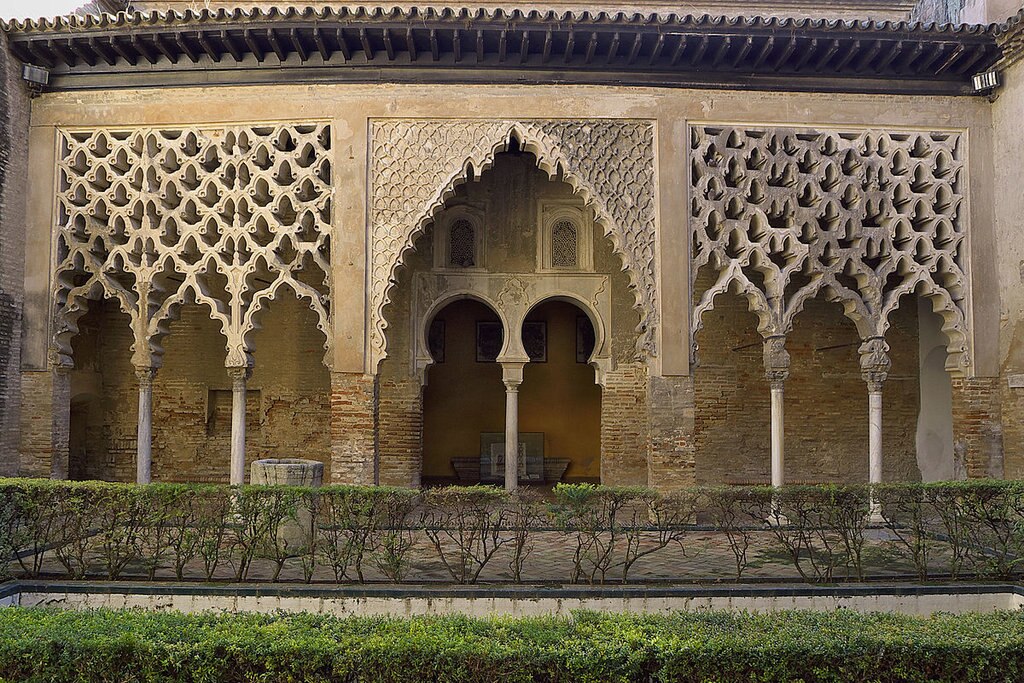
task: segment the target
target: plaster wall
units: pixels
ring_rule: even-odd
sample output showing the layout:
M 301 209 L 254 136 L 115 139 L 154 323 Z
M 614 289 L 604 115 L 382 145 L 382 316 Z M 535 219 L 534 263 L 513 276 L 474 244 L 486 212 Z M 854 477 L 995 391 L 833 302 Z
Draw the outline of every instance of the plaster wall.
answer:
M 1003 74 L 1004 85 L 992 107 L 994 136 L 998 143 L 994 146 L 993 161 L 996 167 L 1008 171 L 995 175 L 993 196 L 996 214 L 996 234 L 999 245 L 997 264 L 1000 283 L 998 296 L 1000 307 L 1000 377 L 998 389 L 1001 396 L 1003 416 L 1003 441 L 1005 476 L 1015 478 L 1024 477 L 1024 241 L 1021 237 L 1024 226 L 1024 195 L 1021 191 L 1019 170 L 1024 156 L 1024 138 L 1021 133 L 1024 128 L 1024 62 L 1018 61 Z
M 946 352 L 945 339 L 941 331 L 941 320 L 932 312 L 930 302 L 918 300 L 919 338 L 918 360 L 919 364 L 920 412 L 918 417 L 916 436 L 917 464 L 923 481 L 948 481 L 958 477 L 955 466 L 953 432 L 950 417 L 952 413 L 952 389 L 949 376 L 945 369 Z

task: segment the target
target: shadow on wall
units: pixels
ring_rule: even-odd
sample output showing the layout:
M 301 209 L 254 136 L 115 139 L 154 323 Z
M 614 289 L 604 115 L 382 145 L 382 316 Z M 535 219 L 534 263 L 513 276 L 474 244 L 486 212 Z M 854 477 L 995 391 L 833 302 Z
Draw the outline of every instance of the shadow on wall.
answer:
M 947 354 L 946 347 L 947 341 L 941 330 L 942 318 L 932 311 L 931 303 L 925 299 L 918 299 L 919 330 L 920 386 L 920 411 L 917 424 L 916 439 L 917 462 L 923 482 L 940 481 L 956 479 L 952 426 L 952 391 L 950 379 L 945 367 Z

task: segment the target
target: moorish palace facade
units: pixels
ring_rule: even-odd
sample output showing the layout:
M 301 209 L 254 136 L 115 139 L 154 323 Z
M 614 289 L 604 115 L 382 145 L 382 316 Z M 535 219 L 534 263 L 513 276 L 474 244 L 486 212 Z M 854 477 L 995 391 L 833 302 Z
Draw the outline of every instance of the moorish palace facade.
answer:
M 70 17 L 8 22 L 0 33 L 0 474 L 105 480 L 243 482 L 253 459 L 301 457 L 323 461 L 328 482 L 416 486 L 443 482 L 502 481 L 507 464 L 522 483 L 573 481 L 652 485 L 905 481 L 1024 476 L 1024 13 L 1010 1 L 786 0 L 603 3 L 566 0 L 451 6 L 260 5 L 105 0 Z

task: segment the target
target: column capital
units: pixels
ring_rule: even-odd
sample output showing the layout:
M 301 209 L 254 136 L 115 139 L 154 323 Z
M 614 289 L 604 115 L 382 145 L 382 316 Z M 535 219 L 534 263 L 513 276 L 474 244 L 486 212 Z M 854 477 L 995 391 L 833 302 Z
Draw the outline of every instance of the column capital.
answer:
M 765 338 L 763 346 L 763 359 L 765 371 L 765 376 L 772 389 L 781 389 L 784 383 L 788 379 L 790 368 L 790 355 L 785 348 L 786 338 L 783 334 Z
M 244 383 L 251 378 L 252 372 L 252 366 L 231 366 L 226 368 L 228 374 L 234 384 Z
M 867 384 L 870 392 L 880 392 L 891 367 L 891 360 L 889 354 L 889 346 L 883 337 L 873 337 L 863 341 L 859 348 L 861 373 L 862 378 Z
M 158 368 L 151 366 L 134 366 L 134 373 L 141 387 L 142 386 L 147 386 L 151 385 L 153 381 Z
M 517 391 L 519 386 L 523 381 L 525 362 L 515 361 L 501 361 L 502 371 L 502 380 L 505 386 L 508 391 Z

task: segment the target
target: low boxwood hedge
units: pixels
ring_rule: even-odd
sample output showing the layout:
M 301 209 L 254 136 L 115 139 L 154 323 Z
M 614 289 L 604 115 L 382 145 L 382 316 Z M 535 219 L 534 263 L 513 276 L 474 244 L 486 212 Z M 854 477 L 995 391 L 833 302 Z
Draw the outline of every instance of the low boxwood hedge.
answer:
M 926 619 L 895 615 L 836 612 L 785 612 L 761 615 L 705 612 L 664 615 L 614 615 L 578 612 L 571 619 L 373 618 L 337 618 L 318 615 L 190 615 L 133 611 L 61 611 L 48 609 L 0 608 L 0 679 L 6 683 L 62 682 L 303 682 L 350 681 L 371 682 L 426 681 L 466 682 L 568 681 L 837 682 L 1010 682 L 1024 679 L 1024 618 L 1018 613 L 939 615 Z
M 0 578 L 51 576 L 56 569 L 68 577 L 145 578 L 257 581 L 301 578 L 307 582 L 404 581 L 425 552 L 446 569 L 452 583 L 475 583 L 483 578 L 527 582 L 554 578 L 535 572 L 534 551 L 540 533 L 558 535 L 543 551 L 571 566 L 557 579 L 575 583 L 629 583 L 639 560 L 655 553 L 669 563 L 688 555 L 701 529 L 720 532 L 717 542 L 733 553 L 736 581 L 742 580 L 757 545 L 763 557 L 786 557 L 804 581 L 829 583 L 891 573 L 893 556 L 902 557 L 904 574 L 911 568 L 918 579 L 1018 578 L 1024 568 L 1024 481 L 980 481 L 916 484 L 795 486 L 778 488 L 694 487 L 666 493 L 644 488 L 560 484 L 547 496 L 528 489 L 511 494 L 486 486 L 432 488 L 423 491 L 384 487 L 330 486 L 319 488 L 168 484 L 144 485 L 0 478 Z M 885 540 L 866 546 L 868 524 L 882 524 Z

